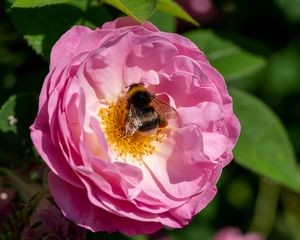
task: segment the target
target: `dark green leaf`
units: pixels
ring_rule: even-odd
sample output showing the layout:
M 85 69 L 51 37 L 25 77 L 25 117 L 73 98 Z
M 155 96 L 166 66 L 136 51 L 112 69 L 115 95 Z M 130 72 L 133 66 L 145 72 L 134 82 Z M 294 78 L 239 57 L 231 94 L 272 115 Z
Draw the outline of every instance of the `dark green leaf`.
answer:
M 157 10 L 159 11 L 167 13 L 171 15 L 179 18 L 189 22 L 197 26 L 199 26 L 199 23 L 195 20 L 179 5 L 174 1 L 172 0 L 160 0 L 158 1 Z
M 105 6 L 100 6 L 98 3 L 92 2 L 88 7 L 87 0 L 77 1 L 73 1 L 69 4 L 53 5 L 40 8 L 13 8 L 8 11 L 15 25 L 23 35 L 30 45 L 38 54 L 42 54 L 47 59 L 49 59 L 51 49 L 56 41 L 60 38 L 60 36 L 76 24 L 83 24 L 94 28 L 102 24 L 107 21 L 112 19 Z
M 165 13 L 159 12 L 155 12 L 155 14 L 148 20 L 151 22 L 162 31 L 169 32 L 175 32 L 176 25 L 176 21 L 174 17 Z
M 29 138 L 29 133 L 28 129 L 34 118 L 36 112 L 35 97 L 33 94 L 27 94 L 23 93 L 25 94 L 14 95 L 9 98 L 3 105 L 0 111 L 0 140 L 1 138 L 0 154 L 4 159 L 10 151 L 12 155 L 17 154 L 18 150 L 26 150 L 24 149 L 26 146 L 30 146 L 33 144 Z M 6 154 L 2 155 L 2 150 Z M 13 163 L 10 161 L 8 164 Z M 2 162 L 1 157 L 0 162 Z
M 3 107 L 0 111 L 0 143 L 1 141 L 0 150 L 0 166 L 11 167 L 17 166 L 20 167 L 29 162 L 26 161 L 33 161 L 33 159 L 26 155 L 23 154 L 32 148 L 32 142 L 29 135 L 29 127 L 32 123 L 36 114 L 37 109 L 36 98 L 34 94 L 28 94 L 12 95 L 4 104 Z
M 17 97 L 14 95 L 13 95 L 4 103 L 0 110 L 0 131 L 5 132 L 3 133 L 10 132 L 17 133 L 17 121 L 15 109 L 16 105 L 16 101 Z
M 64 5 L 56 5 L 39 8 L 14 8 L 9 11 L 10 15 L 14 23 L 24 36 L 26 40 L 28 40 L 29 44 L 34 48 L 37 53 L 41 53 L 47 58 L 49 58 L 50 52 L 52 47 L 59 37 L 73 25 L 78 21 L 83 14 L 82 10 L 73 6 L 62 4 Z
M 271 55 L 269 63 L 267 69 L 267 83 L 265 87 L 274 99 L 274 95 L 280 97 L 285 96 L 289 94 L 298 92 L 300 89 L 300 56 L 299 37 L 294 43 L 290 44 L 285 48 Z
M 278 118 L 268 106 L 255 97 L 236 89 L 232 89 L 230 92 L 234 101 L 234 111 L 237 115 L 241 123 L 242 128 L 239 140 L 234 150 L 235 160 L 243 166 L 253 171 L 269 178 L 274 181 L 284 185 L 296 191 L 300 191 L 300 180 L 293 148 L 284 127 Z
M 118 9 L 123 12 L 127 15 L 131 16 L 134 18 L 138 21 L 142 23 L 150 17 L 154 12 L 156 8 L 157 4 L 157 0 L 138 0 L 140 1 L 132 0 L 104 0 L 104 2 Z
M 13 5 L 12 7 L 27 8 L 38 7 L 47 6 L 45 5 L 59 4 L 64 3 L 70 1 L 68 0 L 16 0 Z
M 87 26 L 93 29 L 94 29 L 100 26 L 104 23 L 108 21 L 113 20 L 113 16 L 112 15 L 108 9 L 108 6 L 104 5 L 100 5 L 99 2 L 95 1 L 93 1 L 89 4 L 91 5 L 86 8 L 88 9 L 84 9 L 84 16 L 80 19 L 82 19 L 80 24 Z
M 146 235 L 137 235 L 129 237 L 130 240 L 147 240 L 148 239 Z
M 215 233 L 213 229 L 209 226 L 202 224 L 197 224 L 197 225 L 192 223 L 184 228 L 185 229 L 176 230 L 170 233 L 172 235 L 172 239 L 176 240 L 180 240 L 184 239 L 189 240 L 198 240 L 202 239 L 204 240 L 213 239 L 213 237 Z
M 0 129 L 3 133 L 10 132 L 21 134 L 25 135 L 29 133 L 27 129 L 33 120 L 33 111 L 35 112 L 36 110 L 33 105 L 35 99 L 34 98 L 33 94 L 28 94 L 24 93 L 19 95 L 13 95 L 5 102 L 0 110 Z
M 206 55 L 208 59 L 214 67 L 218 69 L 227 81 L 238 79 L 256 73 L 264 67 L 266 63 L 263 57 L 248 52 L 243 50 L 232 42 L 223 39 L 210 30 L 196 30 L 183 34 L 187 37 L 193 41 Z
M 300 20 L 300 1 L 298 0 L 275 0 L 275 1 L 277 4 L 282 10 L 285 14 L 289 20 L 293 21 L 297 21 Z
M 41 35 L 24 35 L 24 37 L 30 46 L 34 49 L 37 54 L 41 55 L 45 54 L 43 52 L 44 49 L 43 44 L 44 38 L 45 40 L 45 35 L 43 34 L 39 34 Z M 49 53 L 46 54 L 49 55 Z M 47 51 L 49 51 L 48 49 Z
M 212 65 L 219 70 L 224 77 L 225 79 L 230 80 L 240 79 L 245 76 L 247 76 L 256 72 L 260 70 L 265 64 L 265 62 L 263 58 L 257 55 L 245 51 L 241 51 L 239 52 L 223 58 L 216 59 L 212 61 Z

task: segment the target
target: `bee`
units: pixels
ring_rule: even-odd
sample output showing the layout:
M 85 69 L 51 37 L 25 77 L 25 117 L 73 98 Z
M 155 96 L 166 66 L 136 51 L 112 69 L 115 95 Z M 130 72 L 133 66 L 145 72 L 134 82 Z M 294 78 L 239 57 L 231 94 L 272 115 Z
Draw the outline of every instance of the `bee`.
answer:
M 138 131 L 145 134 L 151 134 L 155 132 L 160 128 L 165 128 L 168 124 L 168 119 L 177 117 L 177 112 L 174 108 L 167 104 L 157 99 L 155 95 L 148 91 L 143 85 L 135 83 L 135 84 L 130 85 L 127 94 L 127 108 L 128 112 L 126 116 L 125 131 L 126 135 L 132 135 Z

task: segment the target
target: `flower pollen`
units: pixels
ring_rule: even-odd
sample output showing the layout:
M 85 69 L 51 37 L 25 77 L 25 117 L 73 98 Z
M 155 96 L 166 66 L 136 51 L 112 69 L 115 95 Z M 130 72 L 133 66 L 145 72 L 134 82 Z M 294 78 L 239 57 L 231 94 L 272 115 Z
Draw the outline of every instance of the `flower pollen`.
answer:
M 118 158 L 121 158 L 126 161 L 133 160 L 142 160 L 144 156 L 150 155 L 154 153 L 156 148 L 154 144 L 157 142 L 162 142 L 164 136 L 159 129 L 156 134 L 149 135 L 140 133 L 141 132 L 137 131 L 132 135 L 126 134 L 125 130 L 126 118 L 128 111 L 126 107 L 126 100 L 120 98 L 116 103 L 112 103 L 108 106 L 100 109 L 98 114 L 101 121 L 101 125 L 105 135 L 108 145 L 113 147 L 116 153 Z

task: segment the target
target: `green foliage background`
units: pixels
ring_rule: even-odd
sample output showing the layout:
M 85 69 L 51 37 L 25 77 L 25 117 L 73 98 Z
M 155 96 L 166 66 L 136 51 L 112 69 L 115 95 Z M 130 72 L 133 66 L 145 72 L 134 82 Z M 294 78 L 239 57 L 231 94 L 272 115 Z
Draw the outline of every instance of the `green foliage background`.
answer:
M 241 136 L 234 152 L 234 162 L 225 168 L 219 183 L 219 193 L 210 205 L 193 219 L 192 223 L 184 229 L 174 230 L 165 230 L 163 234 L 174 240 L 184 239 L 193 240 L 199 239 L 208 240 L 223 226 L 236 226 L 245 232 L 252 231 L 260 231 L 267 239 L 278 240 L 283 239 L 300 240 L 300 180 L 299 167 L 300 145 L 300 1 L 294 0 L 217 0 L 213 1 L 218 16 L 209 21 L 194 19 L 173 0 L 101 0 L 7 0 L 0 3 L 0 14 L 0 169 L 0 187 L 9 187 L 17 190 L 18 196 L 14 202 L 29 200 L 28 192 L 32 194 L 46 186 L 45 177 L 47 171 L 39 171 L 43 164 L 33 147 L 29 137 L 29 127 L 33 120 L 37 110 L 37 99 L 43 80 L 47 73 L 51 48 L 57 39 L 73 25 L 80 24 L 94 28 L 123 14 L 130 15 L 140 22 L 148 20 L 155 24 L 163 31 L 177 32 L 192 40 L 206 55 L 212 65 L 220 71 L 227 82 L 230 93 L 234 100 L 234 108 L 242 126 Z M 94 233 L 88 232 L 85 239 L 131 239 L 135 240 L 154 239 L 163 239 L 158 236 L 137 236 L 129 238 L 118 234 Z M 186 23 L 178 23 L 179 18 Z

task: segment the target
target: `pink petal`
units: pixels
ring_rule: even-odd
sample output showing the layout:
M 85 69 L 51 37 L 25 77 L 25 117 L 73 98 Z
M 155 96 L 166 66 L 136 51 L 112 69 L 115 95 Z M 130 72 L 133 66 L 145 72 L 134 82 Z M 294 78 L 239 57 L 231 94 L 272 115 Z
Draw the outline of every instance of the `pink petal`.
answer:
M 208 62 L 204 54 L 198 48 L 195 44 L 188 39 L 175 33 L 163 32 L 159 32 L 158 34 L 163 37 L 167 39 L 173 43 L 177 48 L 179 52 L 178 56 L 179 55 L 182 55 L 191 57 L 193 59 L 204 63 L 208 63 Z
M 64 158 L 59 150 L 55 147 L 51 141 L 51 139 L 48 134 L 37 129 L 32 128 L 31 134 L 31 138 L 37 150 L 43 159 L 54 173 L 61 176 L 61 178 L 70 183 L 78 187 L 82 187 L 82 184 L 75 172 L 71 168 Z
M 220 174 L 220 166 L 211 161 L 204 155 L 201 132 L 196 127 L 192 125 L 188 127 L 180 129 L 177 134 L 175 147 L 172 152 L 166 156 L 166 153 L 156 153 L 153 157 L 146 160 L 145 163 L 148 170 L 160 188 L 161 192 L 172 199 L 176 199 L 179 201 L 190 197 L 198 193 L 208 186 L 205 185 L 215 182 Z
M 179 219 L 185 219 L 187 223 L 186 224 L 188 223 L 193 216 L 199 212 L 209 204 L 217 193 L 217 191 L 216 187 L 212 187 L 194 196 L 185 204 L 173 210 L 171 210 L 172 215 L 178 218 Z
M 223 114 L 223 113 L 221 109 L 220 110 L 220 106 L 215 103 L 211 102 L 203 102 L 196 105 L 198 106 L 182 108 L 178 108 L 178 111 L 180 115 L 180 126 L 185 126 L 191 124 L 195 124 L 197 125 L 204 131 L 208 129 L 217 122 L 224 119 Z
M 160 70 L 164 65 L 164 64 L 177 55 L 177 49 L 167 41 L 163 41 L 159 40 L 151 39 L 151 43 L 147 38 L 141 44 L 133 47 L 130 51 L 126 59 L 124 73 L 124 79 L 126 83 L 126 87 L 132 83 L 140 82 L 141 77 L 151 70 L 156 72 Z
M 160 73 L 160 84 L 153 88 L 155 93 L 165 92 L 169 94 L 175 101 L 177 107 L 187 107 L 194 106 L 201 102 L 214 102 L 219 105 L 223 104 L 222 103 L 222 99 L 220 95 L 215 86 L 210 83 L 206 80 L 202 81 L 195 75 L 191 73 L 179 71 L 177 72 L 173 72 L 170 76 L 164 73 Z
M 48 181 L 49 187 L 54 198 L 58 206 L 62 209 L 65 216 L 76 223 L 76 224 L 84 227 L 96 232 L 99 231 L 105 231 L 110 232 L 119 231 L 127 235 L 145 234 L 149 234 L 155 232 L 163 226 L 160 223 L 136 221 L 134 220 L 118 216 L 118 215 L 111 214 L 92 204 L 88 199 L 85 190 L 76 187 L 62 180 L 54 174 L 51 171 L 48 176 Z
M 82 26 L 75 26 L 72 28 L 63 35 L 61 37 L 55 44 L 52 49 L 50 59 L 50 70 L 51 70 L 56 66 L 64 59 L 70 55 L 72 55 L 81 41 L 82 41 L 83 36 L 88 34 L 92 32 L 92 30 L 86 27 Z
M 203 135 L 204 154 L 209 157 L 212 161 L 216 160 L 227 150 L 227 146 L 228 142 L 227 137 L 221 134 L 215 133 L 204 132 Z

